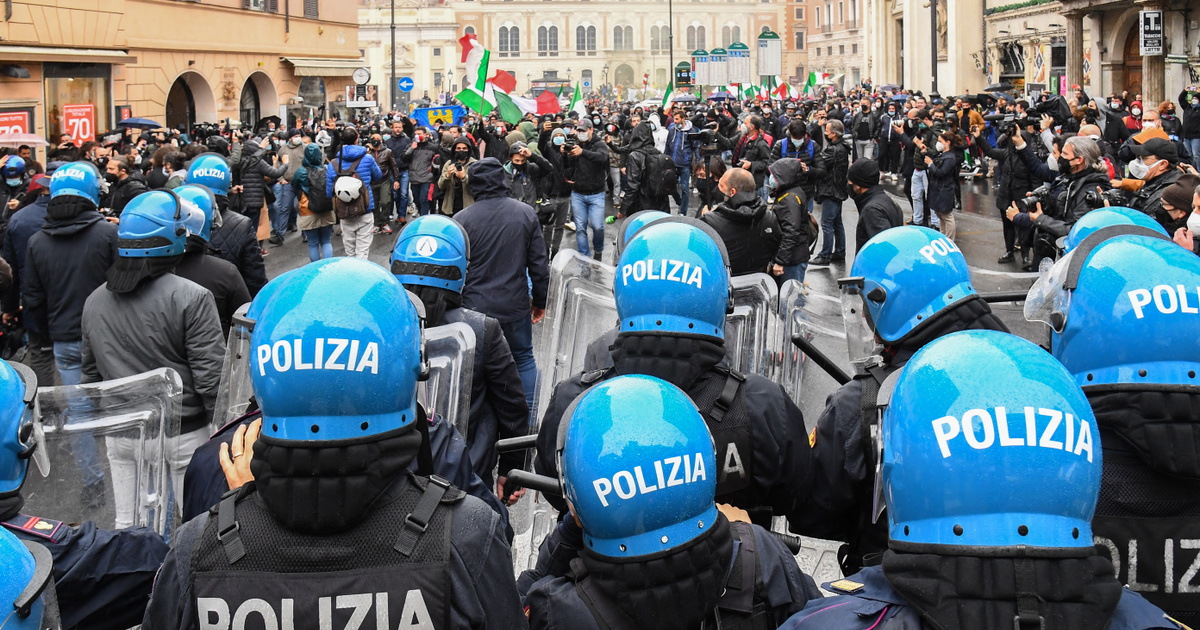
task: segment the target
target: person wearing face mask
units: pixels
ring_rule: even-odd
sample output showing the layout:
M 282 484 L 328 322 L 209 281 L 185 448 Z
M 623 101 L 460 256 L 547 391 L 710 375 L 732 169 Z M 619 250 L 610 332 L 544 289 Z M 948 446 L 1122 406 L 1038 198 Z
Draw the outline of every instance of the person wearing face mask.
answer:
M 427 215 L 431 211 L 432 188 L 436 180 L 433 165 L 434 158 L 440 155 L 440 149 L 437 141 L 433 139 L 430 130 L 424 127 L 419 127 L 414 132 L 412 141 L 401 157 L 408 167 L 412 195 L 420 216 Z
M 757 194 L 752 176 L 743 169 L 734 168 L 727 171 L 718 182 L 718 188 L 725 199 L 712 210 L 702 215 L 700 220 L 712 227 L 721 237 L 729 254 L 731 274 L 735 276 L 769 272 L 783 235 L 776 213 L 768 211 L 768 205 Z
M 1162 192 L 1160 203 L 1165 217 L 1169 219 L 1169 223 L 1163 225 L 1168 234 L 1175 234 L 1181 229 L 1187 229 L 1190 218 L 1193 214 L 1191 210 L 1193 193 L 1200 182 L 1200 176 L 1189 174 L 1183 174 Z
M 773 139 L 777 139 L 782 137 L 784 124 L 780 117 L 776 116 L 774 111 L 770 105 L 767 104 L 762 107 L 761 115 L 764 125 L 762 130 Z
M 1132 131 L 1140 131 L 1142 128 L 1142 119 L 1143 111 L 1141 101 L 1134 100 L 1130 105 L 1129 114 L 1123 118 L 1124 125 Z
M 140 171 L 131 166 L 127 158 L 123 157 L 115 157 L 107 161 L 105 179 L 108 183 L 110 191 L 105 206 L 110 210 L 117 218 L 131 200 L 149 189 L 145 180 Z
M 1019 242 L 1016 227 L 1008 218 L 1006 212 L 1012 201 L 1023 198 L 1036 187 L 1031 175 L 1016 151 L 1012 135 L 1001 135 L 997 140 L 996 146 L 992 146 L 978 130 L 975 135 L 976 141 L 986 156 L 998 162 L 999 177 L 994 195 L 997 210 L 1001 214 L 1005 252 L 997 261 L 1002 264 L 1014 262 L 1018 254 L 1018 250 L 1024 250 L 1021 264 L 1028 264 L 1031 251 L 1024 239 Z M 1014 126 L 1012 134 L 1021 135 L 1024 143 L 1032 143 L 1033 136 Z
M 854 135 L 854 150 L 856 158 L 874 158 L 874 140 L 879 130 L 880 120 L 879 116 L 871 111 L 868 99 L 863 99 L 853 117 L 849 126 Z
M 1138 158 L 1132 151 L 1132 147 L 1156 138 L 1166 140 L 1175 145 L 1178 161 L 1182 163 L 1190 162 L 1191 156 L 1183 142 L 1171 137 L 1164 129 L 1162 120 L 1157 110 L 1152 109 L 1144 112 L 1142 119 L 1143 130 L 1132 136 L 1124 142 L 1117 153 L 1117 157 L 1120 162 L 1127 164 Z M 1121 187 L 1134 193 L 1140 184 L 1132 183 Z
M 566 157 L 564 149 L 568 135 L 563 128 L 552 128 L 548 130 L 544 128 L 539 135 L 539 149 L 550 165 L 542 183 L 542 202 L 536 208 L 543 231 L 543 239 L 546 244 L 550 261 L 557 255 L 562 239 L 564 226 L 571 203 L 571 186 L 564 178 Z
M 303 143 L 303 138 L 299 129 L 294 129 L 287 131 L 286 140 L 277 152 L 282 163 L 286 165 L 286 169 L 283 175 L 275 185 L 276 209 L 276 216 L 274 224 L 274 231 L 278 234 L 285 234 L 296 229 L 298 217 L 298 199 L 291 184 L 297 171 L 303 163 L 305 147 Z
M 383 174 L 383 178 L 379 181 L 372 181 L 372 193 L 376 201 L 374 213 L 375 234 L 391 234 L 392 230 L 389 224 L 389 218 L 393 204 L 394 182 L 396 178 L 396 160 L 390 148 L 384 143 L 381 134 L 374 133 L 368 143 L 369 152 L 379 166 Z
M 746 170 L 752 174 L 761 197 L 766 200 L 765 180 L 771 152 L 771 148 L 762 131 L 764 122 L 760 116 L 750 115 L 741 125 L 741 133 L 733 137 L 727 136 L 718 128 L 717 142 L 720 149 L 732 151 L 732 165 Z
M 444 196 L 442 200 L 441 212 L 446 215 L 453 215 L 474 203 L 469 184 L 468 174 L 469 166 L 477 161 L 473 154 L 471 141 L 465 137 L 461 137 L 452 144 L 450 159 L 443 164 L 437 186 L 443 191 Z
M 814 171 L 812 176 L 816 181 L 816 192 L 815 201 L 821 204 L 821 229 L 824 234 L 822 247 L 818 257 L 812 260 L 813 265 L 828 265 L 832 262 L 845 262 L 845 233 L 842 218 L 842 205 L 848 196 L 847 185 L 847 172 L 849 165 L 849 149 L 843 140 L 844 126 L 839 120 L 828 120 L 823 127 L 825 145 L 821 152 L 814 160 Z
M 900 155 L 902 146 L 899 137 L 901 133 L 896 130 L 895 125 L 904 123 L 904 117 L 898 113 L 895 103 L 890 103 L 881 117 L 876 132 L 879 153 L 878 160 L 882 176 L 890 179 L 894 182 L 898 181 Z
M 673 124 L 669 127 L 666 145 L 666 151 L 674 166 L 677 175 L 678 187 L 673 196 L 682 216 L 687 216 L 691 194 L 690 175 L 693 165 L 700 159 L 699 150 L 699 140 L 689 140 L 689 134 L 693 131 L 692 122 L 688 120 L 685 112 L 678 111 L 673 114 Z
M 583 119 L 578 122 L 572 147 L 567 153 L 564 171 L 566 180 L 572 185 L 571 203 L 573 219 L 576 229 L 577 248 L 581 255 L 590 256 L 597 260 L 601 260 L 605 242 L 604 234 L 605 194 L 610 153 L 608 145 L 597 135 L 591 120 Z M 593 233 L 590 248 L 587 233 L 589 227 Z
M 517 141 L 510 148 L 510 159 L 504 166 L 505 175 L 509 183 L 509 197 L 523 202 L 536 209 L 541 194 L 541 183 L 546 174 L 552 169 L 549 162 L 539 154 L 535 153 L 523 142 Z
M 12 212 L 17 208 L 22 196 L 26 193 L 31 179 L 27 174 L 25 161 L 18 156 L 10 155 L 0 158 L 0 177 L 4 178 L 0 186 L 0 214 L 7 214 Z
M 1187 215 L 1186 226 L 1178 228 L 1174 233 L 1173 240 L 1182 247 L 1200 255 L 1200 185 L 1193 190 L 1191 210 Z
M 924 156 L 929 182 L 927 201 L 927 209 L 935 213 L 938 218 L 942 233 L 952 240 L 956 238 L 956 222 L 953 214 L 956 206 L 955 191 L 960 164 L 962 145 L 962 140 L 955 130 L 947 130 L 938 136 L 935 146 L 935 154 Z
M 1129 176 L 1144 182 L 1129 201 L 1129 206 L 1139 210 L 1153 217 L 1171 233 L 1174 231 L 1172 218 L 1163 207 L 1162 198 L 1163 192 L 1184 174 L 1177 166 L 1179 158 L 1175 144 L 1168 140 L 1160 138 L 1155 138 L 1130 148 L 1135 158 L 1128 164 Z
M 1182 123 L 1177 115 L 1175 103 L 1168 100 L 1162 102 L 1159 106 L 1157 110 L 1163 131 L 1173 140 L 1180 140 L 1182 137 Z
M 1179 107 L 1182 111 L 1182 118 L 1181 139 L 1188 146 L 1189 152 L 1192 156 L 1193 165 L 1200 166 L 1200 89 L 1193 85 L 1188 87 L 1181 92 L 1178 99 Z
M 904 212 L 880 185 L 880 169 L 875 161 L 861 157 L 850 166 L 848 174 L 851 196 L 858 210 L 859 216 L 856 228 L 856 251 L 860 250 L 871 238 L 885 230 L 903 225 L 904 221 Z

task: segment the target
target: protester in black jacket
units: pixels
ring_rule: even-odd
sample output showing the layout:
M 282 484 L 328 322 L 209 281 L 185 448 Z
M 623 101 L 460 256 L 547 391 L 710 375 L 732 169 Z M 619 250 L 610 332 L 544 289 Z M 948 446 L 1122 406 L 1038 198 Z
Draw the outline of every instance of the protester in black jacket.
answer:
M 718 187 L 725 196 L 725 201 L 701 216 L 701 220 L 708 224 L 722 237 L 729 255 L 731 272 L 734 276 L 769 272 L 783 236 L 775 213 L 768 211 L 767 203 L 759 197 L 752 177 L 746 169 L 733 168 L 728 170 L 719 182 Z
M 251 298 L 245 282 L 234 265 L 227 261 L 208 254 L 208 243 L 196 235 L 188 235 L 186 252 L 174 269 L 175 275 L 192 281 L 208 290 L 214 297 L 222 330 L 223 338 L 227 337 L 231 326 L 233 315 L 240 306 L 249 302 Z
M 762 132 L 763 120 L 758 116 L 749 116 L 742 125 L 741 133 L 734 137 L 727 136 L 719 129 L 717 138 L 719 147 L 724 150 L 729 150 L 733 152 L 732 165 L 746 170 L 754 176 L 756 189 L 763 189 L 771 154 L 771 148 Z M 762 196 L 765 201 L 765 189 Z
M 867 241 L 885 230 L 903 225 L 904 215 L 902 210 L 880 185 L 880 169 L 875 161 L 861 157 L 847 170 L 853 200 L 858 210 L 859 217 L 856 229 L 856 251 L 860 251 Z
M 269 139 L 264 139 L 260 144 L 246 143 L 243 147 L 243 154 L 238 169 L 242 190 L 243 212 L 257 231 L 262 208 L 266 203 L 266 193 L 274 181 L 283 176 L 287 169 L 287 165 L 278 162 L 278 156 L 273 156 L 274 163 L 268 163 L 265 149 L 269 144 Z M 277 245 L 285 235 L 276 233 L 272 235 L 278 238 Z
M 650 123 L 642 122 L 632 130 L 628 144 L 629 152 L 626 158 L 626 171 L 625 186 L 622 192 L 620 208 L 622 215 L 629 216 L 643 210 L 658 210 L 670 213 L 669 193 L 656 197 L 646 184 L 651 174 L 647 168 L 649 158 L 660 154 L 655 146 Z
M 802 159 L 784 158 L 776 161 L 769 167 L 770 175 L 768 182 L 769 189 L 774 184 L 771 194 L 774 201 L 771 207 L 777 218 L 782 236 L 771 271 L 779 286 L 791 279 L 803 282 L 810 255 L 809 247 L 817 232 L 817 225 L 811 214 L 804 186 L 809 177 L 809 166 Z
M 849 167 L 849 152 L 843 138 L 844 127 L 840 121 L 830 120 L 824 125 L 825 146 L 821 153 L 814 161 L 814 172 L 812 176 L 816 181 L 816 202 L 821 204 L 821 228 L 824 233 L 822 248 L 818 257 L 811 262 L 817 265 L 828 265 L 832 262 L 841 262 L 845 260 L 845 233 L 842 218 L 842 204 L 848 196 L 847 187 L 847 171 Z
M 510 148 L 510 158 L 504 167 L 505 174 L 509 182 L 509 189 L 508 196 L 536 208 L 537 202 L 541 195 L 541 183 L 551 168 L 550 163 L 540 155 L 534 152 L 523 142 L 517 141 Z
M 543 203 L 535 209 L 543 229 L 543 238 L 547 246 L 550 262 L 557 255 L 562 238 L 564 226 L 570 207 L 571 186 L 564 178 L 566 156 L 563 149 L 566 139 L 566 133 L 562 128 L 542 129 L 539 139 L 539 150 L 551 166 L 542 181 Z
M 150 189 L 146 181 L 139 170 L 132 167 L 125 157 L 115 157 L 108 160 L 106 177 L 111 188 L 103 207 L 110 209 L 114 215 L 119 217 L 127 204 L 135 197 Z
M 228 198 L 224 195 L 216 195 L 218 210 L 222 220 L 218 222 L 214 216 L 210 245 L 210 253 L 233 264 L 241 275 L 252 298 L 257 295 L 258 291 L 267 283 L 262 251 L 258 244 L 255 228 L 247 217 L 228 210 Z
M 962 139 L 954 129 L 948 129 L 938 136 L 934 152 L 924 158 L 928 168 L 929 186 L 927 209 L 933 212 L 939 219 L 940 231 L 952 240 L 956 238 L 956 223 L 954 215 L 956 200 L 956 188 L 962 152 Z
M 601 258 L 605 242 L 604 232 L 605 198 L 606 183 L 608 179 L 609 147 L 597 134 L 591 121 L 583 118 L 577 125 L 575 145 L 567 154 L 564 176 L 567 181 L 572 182 L 571 202 L 573 219 L 576 226 L 576 249 L 584 256 L 590 255 L 597 260 Z M 593 233 L 590 249 L 587 235 L 589 227 Z
M 996 207 L 1001 215 L 1005 249 L 1005 253 L 999 258 L 998 263 L 1012 263 L 1018 250 L 1017 231 L 1015 226 L 1007 217 L 1007 210 L 1012 202 L 1023 198 L 1037 186 L 1016 150 L 1010 137 L 1004 134 L 998 138 L 996 147 L 991 146 L 981 132 L 977 130 L 974 137 L 986 156 L 1000 162 L 1000 179 L 994 193 Z M 1018 131 L 1026 144 L 1034 142 L 1036 138 L 1025 132 Z
M 391 137 L 385 140 L 385 145 L 391 150 L 395 167 L 395 176 L 393 182 L 393 197 L 396 220 L 402 224 L 405 222 L 410 198 L 409 163 L 402 159 L 412 142 L 411 138 L 405 133 L 404 125 L 400 119 L 394 119 L 391 125 Z

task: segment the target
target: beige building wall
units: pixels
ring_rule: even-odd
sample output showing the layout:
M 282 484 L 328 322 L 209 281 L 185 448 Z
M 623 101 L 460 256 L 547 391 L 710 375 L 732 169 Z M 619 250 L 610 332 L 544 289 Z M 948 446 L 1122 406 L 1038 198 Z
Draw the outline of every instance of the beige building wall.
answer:
M 398 0 L 395 9 L 396 33 L 396 78 L 412 78 L 415 87 L 406 95 L 396 89 L 396 101 L 398 105 L 423 97 L 427 93 L 432 99 L 440 92 L 457 92 L 451 88 L 461 77 L 457 75 L 458 62 L 461 57 L 457 39 L 461 36 L 454 10 L 448 6 L 425 3 L 420 0 Z M 380 86 L 381 107 L 386 106 L 392 96 L 387 87 L 391 84 L 391 4 L 375 0 L 366 0 L 358 11 L 359 31 L 359 44 L 374 78 L 372 82 Z
M 960 2 L 956 0 L 933 0 L 941 7 L 937 28 L 939 35 L 936 50 L 932 38 L 935 28 L 929 0 L 863 0 L 869 3 L 865 12 L 865 50 L 870 76 L 877 85 L 892 83 L 927 93 L 932 91 L 933 64 L 935 53 L 938 72 L 937 90 L 942 96 L 959 95 L 968 92 L 977 92 L 986 87 L 988 78 L 983 56 L 984 46 L 984 7 L 982 2 Z
M 281 115 L 281 107 L 294 106 L 302 72 L 284 58 L 327 59 L 341 68 L 318 70 L 338 76 L 322 76 L 329 102 L 344 97 L 344 88 L 359 57 L 356 7 L 341 0 L 320 0 L 316 18 L 305 17 L 302 1 L 263 0 L 264 7 L 277 13 L 242 9 L 242 0 L 206 0 L 203 4 L 163 0 L 15 0 L 11 20 L 0 22 L 0 64 L 12 64 L 30 72 L 27 80 L 0 75 L 0 111 L 24 107 L 33 108 L 35 133 L 46 135 L 56 123 L 56 94 L 67 100 L 80 98 L 95 104 L 97 133 L 113 127 L 119 106 L 128 106 L 131 115 L 166 122 L 169 102 L 187 105 L 183 84 L 191 92 L 196 123 L 238 117 L 241 94 L 252 85 L 257 91 L 259 116 Z M 53 89 L 46 78 L 48 72 L 70 75 L 73 63 L 105 64 L 98 69 L 107 81 L 106 90 L 76 90 L 58 81 Z M 282 14 L 290 4 L 291 15 Z

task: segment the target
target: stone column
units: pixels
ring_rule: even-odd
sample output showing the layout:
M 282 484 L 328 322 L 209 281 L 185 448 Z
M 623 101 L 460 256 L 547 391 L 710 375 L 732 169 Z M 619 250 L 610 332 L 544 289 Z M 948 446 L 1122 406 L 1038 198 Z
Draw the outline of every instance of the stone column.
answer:
M 1149 107 L 1151 102 L 1155 106 L 1165 99 L 1165 49 L 1163 55 L 1143 57 L 1142 79 L 1143 107 Z M 1163 8 L 1162 3 L 1156 0 L 1149 0 L 1142 3 L 1140 8 L 1146 10 L 1159 10 Z M 1141 28 L 1139 23 L 1135 28 Z
M 1084 57 L 1083 34 L 1083 20 L 1084 14 L 1080 12 L 1068 12 L 1063 14 L 1066 21 L 1066 74 L 1068 87 L 1075 85 L 1083 86 L 1083 61 Z

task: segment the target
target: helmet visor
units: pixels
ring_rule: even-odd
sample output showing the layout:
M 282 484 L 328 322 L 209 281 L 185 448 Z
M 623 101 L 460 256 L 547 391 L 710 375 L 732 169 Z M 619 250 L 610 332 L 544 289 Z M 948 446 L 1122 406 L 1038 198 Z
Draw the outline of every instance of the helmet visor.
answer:
M 841 304 L 842 318 L 845 331 L 849 358 L 852 363 L 861 362 L 880 353 L 879 348 L 863 293 L 863 279 L 859 277 L 838 280 L 841 291 Z
M 1065 286 L 1074 251 L 1063 256 L 1056 262 L 1049 259 L 1043 259 L 1039 271 L 1039 278 L 1030 289 L 1024 305 L 1024 315 L 1027 321 L 1044 323 L 1059 333 L 1064 329 L 1070 303 L 1070 292 Z
M 38 387 L 36 374 L 28 366 L 15 362 L 8 363 L 21 379 L 25 387 L 23 402 L 22 416 L 18 433 L 18 439 L 22 445 L 21 457 L 31 459 L 37 467 L 43 478 L 48 477 L 50 470 L 43 425 L 40 418 L 34 411 L 34 403 Z

